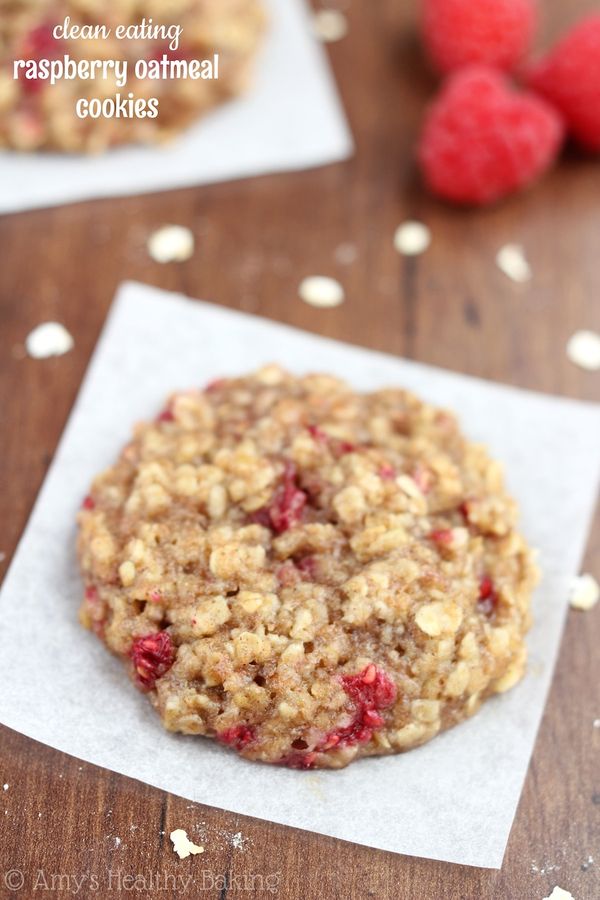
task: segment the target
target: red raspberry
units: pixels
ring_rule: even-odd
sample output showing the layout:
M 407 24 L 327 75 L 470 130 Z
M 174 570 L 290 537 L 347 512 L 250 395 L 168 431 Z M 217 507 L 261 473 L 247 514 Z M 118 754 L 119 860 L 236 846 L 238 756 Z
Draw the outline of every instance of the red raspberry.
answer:
M 355 708 L 354 718 L 348 726 L 339 728 L 328 734 L 318 749 L 324 751 L 337 746 L 352 745 L 358 743 L 367 743 L 371 738 L 374 731 L 385 723 L 378 711 L 387 708 L 393 704 L 396 698 L 396 686 L 386 672 L 370 664 L 361 673 L 342 676 L 341 681 L 345 691 L 353 701 Z
M 175 657 L 175 649 L 168 631 L 163 631 L 145 636 L 134 641 L 131 650 L 131 655 L 140 685 L 149 690 L 154 688 L 156 680 L 166 673 L 173 664 Z
M 272 504 L 268 507 L 257 511 L 251 516 L 251 520 L 266 527 L 270 527 L 278 533 L 282 533 L 299 523 L 302 517 L 302 513 L 307 500 L 307 494 L 296 485 L 297 471 L 293 462 L 286 461 L 281 485 L 277 490 Z
M 232 727 L 218 734 L 217 738 L 220 742 L 232 747 L 238 751 L 242 750 L 246 746 L 254 741 L 256 737 L 254 729 L 250 726 L 241 724 Z
M 529 85 L 557 107 L 563 115 L 572 134 L 583 147 L 595 152 L 600 152 L 600 12 L 580 21 L 544 58 L 531 67 L 527 75 Z
M 422 28 L 425 46 L 434 65 L 442 72 L 448 72 L 473 64 L 485 64 L 507 71 L 513 71 L 524 58 L 531 45 L 538 21 L 538 0 L 424 0 Z
M 478 599 L 479 609 L 487 615 L 489 615 L 495 610 L 498 600 L 498 596 L 492 580 L 489 576 L 486 575 L 481 578 L 480 583 L 479 597 Z
M 459 204 L 489 204 L 533 182 L 547 170 L 557 157 L 564 135 L 564 128 L 560 116 L 545 101 L 533 95 L 514 91 L 504 77 L 494 70 L 482 66 L 469 68 L 450 76 L 427 115 L 418 150 L 419 161 L 426 183 L 434 194 Z

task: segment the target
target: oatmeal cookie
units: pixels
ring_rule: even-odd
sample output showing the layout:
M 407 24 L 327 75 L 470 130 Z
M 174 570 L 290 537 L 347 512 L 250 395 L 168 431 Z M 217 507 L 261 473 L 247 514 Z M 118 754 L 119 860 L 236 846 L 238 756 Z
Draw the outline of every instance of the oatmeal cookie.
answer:
M 95 153 L 120 144 L 157 142 L 170 139 L 211 108 L 244 90 L 266 21 L 260 0 L 78 0 L 0 0 L 0 147 L 24 151 L 50 150 L 62 152 Z M 73 59 L 128 60 L 130 72 L 127 85 L 119 87 L 111 71 L 106 80 L 62 80 L 51 86 L 44 80 L 25 80 L 22 69 L 18 81 L 13 78 L 13 59 L 37 60 L 61 59 L 66 55 Z M 137 59 L 148 60 L 187 60 L 211 58 L 216 52 L 220 55 L 219 80 L 134 78 L 133 68 Z M 159 99 L 159 115 L 155 119 L 130 117 L 79 119 L 74 109 L 78 98 L 103 100 L 119 95 L 126 100 L 131 92 L 138 100 Z M 118 40 L 114 34 L 118 25 L 136 25 L 145 20 L 155 26 L 182 25 L 182 41 L 177 50 L 171 50 L 167 39 Z M 56 40 L 52 33 L 55 25 L 62 24 L 68 15 L 72 27 L 106 25 L 112 30 L 109 38 Z
M 203 389 L 174 394 L 154 422 L 139 424 L 116 464 L 95 480 L 79 514 L 78 548 L 86 589 L 80 617 L 124 661 L 131 676 L 149 698 L 169 730 L 212 737 L 250 759 L 301 768 L 342 767 L 359 757 L 404 752 L 475 713 L 485 698 L 513 687 L 524 672 L 531 592 L 537 578 L 531 552 L 515 528 L 516 506 L 505 491 L 500 466 L 461 435 L 453 414 L 431 407 L 400 388 L 361 394 L 327 374 L 296 377 L 272 365 L 246 377 L 217 380 Z

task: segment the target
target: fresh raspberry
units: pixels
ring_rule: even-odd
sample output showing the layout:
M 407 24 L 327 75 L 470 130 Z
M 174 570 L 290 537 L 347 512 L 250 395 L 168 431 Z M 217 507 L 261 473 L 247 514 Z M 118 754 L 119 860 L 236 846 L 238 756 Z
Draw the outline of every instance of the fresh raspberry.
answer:
M 469 68 L 450 76 L 427 115 L 418 150 L 419 161 L 426 183 L 434 194 L 456 203 L 478 205 L 489 204 L 526 186 L 542 175 L 556 159 L 564 136 L 562 119 L 549 104 L 534 95 L 515 91 L 501 74 L 484 66 Z
M 448 72 L 473 64 L 485 64 L 507 71 L 513 71 L 525 57 L 531 45 L 538 21 L 538 0 L 424 0 L 422 25 L 423 39 L 430 58 L 439 71 Z
M 544 58 L 532 66 L 526 75 L 529 85 L 557 107 L 565 118 L 569 129 L 578 142 L 587 149 L 596 152 L 600 152 L 600 12 L 580 21 Z
M 156 680 L 166 673 L 173 664 L 175 657 L 175 649 L 168 631 L 163 631 L 147 635 L 134 641 L 131 650 L 131 655 L 140 685 L 149 690 L 154 688 Z

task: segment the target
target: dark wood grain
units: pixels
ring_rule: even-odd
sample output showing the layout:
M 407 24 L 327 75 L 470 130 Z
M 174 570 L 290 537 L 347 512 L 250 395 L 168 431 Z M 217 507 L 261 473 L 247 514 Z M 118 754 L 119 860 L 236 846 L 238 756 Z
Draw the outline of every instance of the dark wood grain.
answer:
M 434 83 L 420 57 L 414 32 L 415 6 L 398 0 L 352 1 L 350 35 L 329 50 L 358 145 L 352 161 L 310 172 L 264 178 L 144 197 L 96 202 L 0 218 L 1 407 L 3 463 L 0 472 L 0 548 L 9 562 L 67 417 L 117 284 L 125 278 L 139 279 L 342 339 L 483 377 L 578 398 L 600 400 L 599 376 L 576 369 L 563 352 L 571 331 L 581 327 L 600 329 L 599 163 L 572 153 L 540 186 L 492 211 L 454 212 L 424 195 L 412 161 L 417 126 Z M 542 900 L 558 882 L 580 900 L 600 898 L 600 730 L 592 726 L 600 714 L 600 608 L 588 614 L 570 613 L 556 676 L 501 872 L 489 872 L 388 854 L 202 807 L 62 755 L 6 729 L 0 731 L 0 794 L 0 870 L 22 869 L 28 882 L 18 896 L 33 897 L 37 873 L 63 875 L 62 890 L 47 893 L 67 896 L 86 873 L 99 883 L 84 882 L 78 897 L 123 895 L 176 897 L 389 898 L 405 900 Z M 191 226 L 198 237 L 197 255 L 184 265 L 158 266 L 147 258 L 144 239 L 153 228 L 171 221 Z M 48 318 L 64 322 L 76 338 L 75 351 L 59 359 L 36 361 L 23 357 L 22 344 L 30 328 Z M 319 273 L 337 276 L 346 286 L 348 303 L 332 311 L 312 310 L 297 299 L 297 284 L 304 275 Z M 392 249 L 393 230 L 407 215 L 425 219 L 435 234 L 431 250 L 419 260 L 403 261 Z M 528 288 L 513 286 L 494 266 L 495 252 L 507 240 L 525 244 L 536 278 Z M 180 863 L 171 852 L 167 833 L 177 826 L 193 830 L 203 822 L 206 854 Z M 595 3 L 548 1 L 547 37 Z M 164 890 L 126 891 L 117 874 L 158 873 Z M 585 568 L 600 569 L 600 533 L 595 527 Z M 357 247 L 355 262 L 338 263 L 335 249 L 346 242 Z M 196 878 L 186 892 L 164 879 L 181 875 Z M 241 830 L 246 842 L 242 850 L 231 846 L 230 836 Z

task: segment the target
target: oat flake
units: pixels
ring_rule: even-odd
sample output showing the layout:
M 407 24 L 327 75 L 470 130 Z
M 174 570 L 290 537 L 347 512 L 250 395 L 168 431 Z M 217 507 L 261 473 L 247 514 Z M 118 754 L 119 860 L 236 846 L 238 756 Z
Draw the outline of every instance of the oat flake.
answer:
M 189 840 L 186 831 L 182 829 L 176 829 L 170 833 L 170 838 L 173 844 L 173 849 L 180 859 L 184 859 L 191 855 L 200 854 L 204 852 L 204 847 L 195 844 Z
M 47 322 L 39 325 L 30 332 L 26 338 L 25 345 L 28 355 L 33 358 L 40 359 L 63 355 L 70 351 L 74 345 L 73 338 L 63 325 L 57 322 Z
M 317 38 L 326 43 L 330 43 L 338 41 L 344 38 L 348 32 L 348 22 L 344 13 L 338 10 L 330 9 L 324 9 L 315 13 L 313 19 L 313 29 Z
M 408 220 L 400 225 L 396 230 L 394 237 L 394 246 L 397 252 L 405 256 L 416 256 L 425 252 L 431 244 L 431 233 L 429 228 L 423 223 L 416 221 Z
M 304 279 L 300 284 L 298 291 L 300 297 L 303 301 L 312 306 L 318 308 L 331 308 L 342 304 L 345 298 L 345 293 L 341 284 L 333 278 L 322 276 L 312 276 Z
M 190 259 L 193 254 L 195 245 L 193 233 L 186 227 L 174 225 L 167 225 L 152 233 L 149 238 L 147 244 L 149 254 L 154 261 L 159 263 L 182 262 Z
M 600 370 L 600 334 L 587 330 L 579 330 L 572 335 L 567 344 L 567 355 L 571 362 L 580 367 L 587 370 L 592 371 Z
M 507 244 L 498 251 L 496 258 L 496 262 L 501 271 L 509 278 L 516 283 L 522 284 L 531 280 L 532 276 L 532 272 L 531 267 L 526 257 L 522 246 L 517 244 Z
M 570 602 L 571 607 L 583 611 L 588 611 L 595 606 L 600 598 L 600 586 L 595 578 L 590 574 L 584 574 L 574 579 Z

